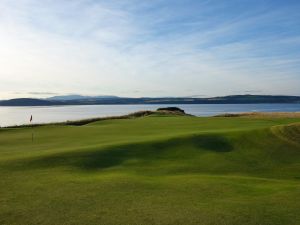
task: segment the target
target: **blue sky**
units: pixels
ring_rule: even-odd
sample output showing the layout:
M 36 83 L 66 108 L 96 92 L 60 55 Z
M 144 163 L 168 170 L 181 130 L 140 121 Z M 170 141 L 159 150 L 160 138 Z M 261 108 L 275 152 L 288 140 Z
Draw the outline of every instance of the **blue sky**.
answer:
M 46 97 L 51 95 L 76 93 L 90 95 L 149 96 L 211 96 L 241 94 L 271 94 L 300 95 L 300 1 L 284 0 L 167 0 L 140 1 L 136 0 L 112 0 L 108 1 L 96 0 L 0 0 L 0 98 L 25 97 Z

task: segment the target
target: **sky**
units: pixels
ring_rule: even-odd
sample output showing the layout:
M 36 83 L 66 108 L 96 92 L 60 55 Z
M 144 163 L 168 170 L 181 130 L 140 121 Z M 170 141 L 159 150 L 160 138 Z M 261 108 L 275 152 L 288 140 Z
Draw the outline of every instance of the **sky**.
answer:
M 199 97 L 244 94 L 300 95 L 300 0 L 130 0 L 0 0 L 0 99 L 27 97 L 41 98 L 56 95 L 72 94 L 95 95 L 112 95 L 134 97 L 146 97 L 189 96 Z

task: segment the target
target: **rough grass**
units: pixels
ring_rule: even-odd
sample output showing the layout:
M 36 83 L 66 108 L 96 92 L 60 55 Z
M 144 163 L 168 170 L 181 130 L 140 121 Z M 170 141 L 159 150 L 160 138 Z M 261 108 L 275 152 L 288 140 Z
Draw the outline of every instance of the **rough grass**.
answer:
M 0 224 L 18 225 L 89 224 L 121 225 L 144 224 L 174 224 L 233 225 L 237 224 L 260 225 L 292 225 L 300 224 L 300 147 L 297 143 L 300 133 L 299 118 L 246 118 L 242 117 L 228 118 L 205 118 L 169 116 L 155 116 L 143 118 L 99 121 L 80 126 L 45 126 L 30 128 L 0 129 Z M 33 131 L 35 141 L 30 140 Z
M 229 113 L 217 115 L 216 117 L 243 117 L 260 118 L 300 118 L 300 112 L 253 112 L 249 113 Z

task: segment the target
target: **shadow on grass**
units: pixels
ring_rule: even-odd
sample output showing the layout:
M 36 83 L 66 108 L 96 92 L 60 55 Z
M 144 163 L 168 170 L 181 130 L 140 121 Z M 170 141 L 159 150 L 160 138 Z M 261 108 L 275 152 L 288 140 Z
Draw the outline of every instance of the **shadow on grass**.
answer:
M 20 162 L 16 162 L 10 165 L 17 168 L 28 169 L 64 167 L 73 167 L 84 170 L 97 170 L 106 169 L 121 165 L 126 162 L 133 161 L 138 164 L 158 160 L 176 160 L 189 159 L 194 157 L 198 150 L 201 151 L 211 151 L 219 153 L 232 151 L 232 146 L 228 140 L 222 136 L 218 135 L 202 135 L 200 136 L 195 136 L 182 138 L 178 138 L 160 142 L 150 142 L 138 144 L 123 145 L 119 146 L 96 150 L 58 154 Z
M 209 135 L 211 136 L 202 136 L 195 138 L 194 138 L 193 142 L 197 148 L 202 149 L 204 149 L 216 152 L 228 152 L 232 150 L 232 146 L 230 142 L 225 138 L 222 136 L 213 136 Z

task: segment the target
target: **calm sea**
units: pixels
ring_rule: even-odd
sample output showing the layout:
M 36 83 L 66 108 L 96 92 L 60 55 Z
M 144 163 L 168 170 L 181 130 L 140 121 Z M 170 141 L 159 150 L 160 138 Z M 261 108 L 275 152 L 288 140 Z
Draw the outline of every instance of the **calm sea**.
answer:
M 253 112 L 300 112 L 300 104 L 210 104 L 188 105 L 189 104 L 182 105 L 177 105 L 96 105 L 74 106 L 36 107 L 0 107 L 0 126 L 5 126 L 27 124 L 29 123 L 30 115 L 33 115 L 33 122 L 37 123 L 60 122 L 70 120 L 75 120 L 96 117 L 102 117 L 123 115 L 142 110 L 154 110 L 160 107 L 176 106 L 184 109 L 187 113 L 199 116 L 209 116 L 226 113 Z

